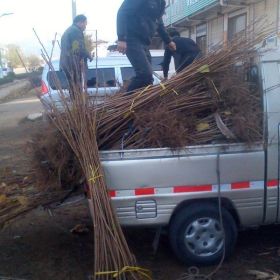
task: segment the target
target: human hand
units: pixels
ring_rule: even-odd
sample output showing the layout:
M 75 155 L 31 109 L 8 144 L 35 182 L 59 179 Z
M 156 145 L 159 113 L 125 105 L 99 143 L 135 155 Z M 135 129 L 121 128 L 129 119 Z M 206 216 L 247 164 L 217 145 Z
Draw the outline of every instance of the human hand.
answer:
M 169 49 L 172 51 L 176 51 L 176 46 L 175 42 L 171 41 L 168 45 Z
M 120 53 L 125 54 L 127 49 L 127 43 L 124 41 L 118 41 L 117 44 L 117 49 Z

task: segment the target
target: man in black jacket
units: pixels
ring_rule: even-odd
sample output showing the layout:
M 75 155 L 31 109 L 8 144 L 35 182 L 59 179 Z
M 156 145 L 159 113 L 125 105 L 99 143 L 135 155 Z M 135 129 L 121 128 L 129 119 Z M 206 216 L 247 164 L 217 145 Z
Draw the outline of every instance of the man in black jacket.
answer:
M 63 34 L 61 40 L 60 68 L 65 74 L 67 78 L 69 85 L 69 90 L 72 97 L 75 90 L 80 89 L 81 91 L 82 84 L 82 80 L 81 78 L 83 69 L 83 65 L 86 65 L 87 59 L 92 60 L 92 58 L 90 54 L 87 50 L 85 46 L 85 41 L 83 32 L 86 28 L 87 22 L 87 18 L 83 15 L 79 15 L 74 18 L 73 23 Z
M 172 55 L 174 58 L 175 68 L 177 73 L 181 71 L 191 64 L 194 60 L 195 58 L 199 56 L 201 52 L 199 47 L 192 39 L 188 38 L 180 37 L 180 36 L 179 32 L 174 29 L 171 29 L 168 33 L 169 33 L 169 35 L 175 43 L 176 45 L 176 51 L 172 50 L 167 46 L 165 50 L 164 57 L 164 59 L 162 63 L 163 73 L 165 78 L 169 77 L 168 76 L 169 66 L 171 59 Z
M 117 21 L 118 49 L 121 53 L 126 54 L 132 65 L 135 71 L 136 75 L 132 80 L 128 87 L 127 91 L 130 92 L 142 87 L 144 87 L 153 83 L 153 74 L 151 60 L 151 55 L 149 50 L 149 46 L 156 31 L 158 32 L 164 43 L 168 45 L 171 50 L 176 50 L 176 46 L 174 42 L 171 41 L 165 29 L 162 19 L 165 9 L 165 0 L 124 0 L 118 12 Z

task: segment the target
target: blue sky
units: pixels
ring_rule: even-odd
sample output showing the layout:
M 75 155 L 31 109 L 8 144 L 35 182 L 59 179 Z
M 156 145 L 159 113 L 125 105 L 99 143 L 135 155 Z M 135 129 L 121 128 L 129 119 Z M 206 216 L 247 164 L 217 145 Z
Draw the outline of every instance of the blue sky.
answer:
M 15 13 L 9 16 L 0 17 L 0 45 L 5 45 L 11 43 L 15 43 L 21 46 L 24 51 L 30 53 L 40 53 L 40 47 L 33 33 L 32 28 L 34 27 L 47 48 L 49 48 L 56 32 L 58 33 L 58 40 L 66 28 L 71 25 L 72 19 L 72 0 L 0 0 L 0 15 L 9 12 Z M 88 30 L 98 30 L 98 38 L 114 42 L 116 39 L 116 17 L 117 11 L 123 0 L 76 0 L 77 4 L 77 14 L 81 13 L 86 15 L 88 19 Z

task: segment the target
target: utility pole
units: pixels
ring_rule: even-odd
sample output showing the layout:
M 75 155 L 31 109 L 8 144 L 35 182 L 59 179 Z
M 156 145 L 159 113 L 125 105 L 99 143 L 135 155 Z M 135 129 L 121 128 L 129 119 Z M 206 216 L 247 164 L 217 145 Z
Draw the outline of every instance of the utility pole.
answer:
M 76 0 L 72 0 L 72 19 L 74 19 L 75 18 L 77 13 L 76 10 Z

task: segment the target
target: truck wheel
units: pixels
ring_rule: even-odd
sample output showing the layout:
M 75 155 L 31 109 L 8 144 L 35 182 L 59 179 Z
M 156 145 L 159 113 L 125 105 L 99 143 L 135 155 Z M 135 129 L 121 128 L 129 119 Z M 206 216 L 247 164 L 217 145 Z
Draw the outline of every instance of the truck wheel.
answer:
M 230 256 L 233 251 L 237 237 L 237 226 L 231 214 L 226 209 L 222 208 L 223 226 L 224 226 L 225 238 L 224 237 L 219 215 L 218 206 L 210 203 L 194 204 L 181 210 L 175 215 L 171 221 L 169 231 L 169 236 L 172 249 L 179 260 L 186 264 L 207 265 L 217 264 L 222 259 L 224 247 L 225 249 L 225 257 Z

